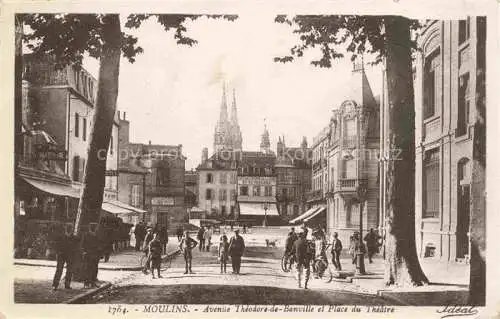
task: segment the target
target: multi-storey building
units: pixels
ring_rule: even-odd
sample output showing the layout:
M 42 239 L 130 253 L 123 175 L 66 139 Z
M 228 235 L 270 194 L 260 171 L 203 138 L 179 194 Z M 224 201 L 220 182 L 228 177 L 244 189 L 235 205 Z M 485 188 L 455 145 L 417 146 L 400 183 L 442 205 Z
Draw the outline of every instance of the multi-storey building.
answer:
M 300 215 L 306 211 L 308 207 L 306 201 L 306 193 L 311 191 L 312 174 L 311 165 L 312 150 L 307 147 L 307 141 L 305 136 L 300 147 L 287 147 L 285 143 L 285 138 L 279 137 L 277 144 L 277 155 L 275 165 L 277 196 L 276 195 L 278 209 L 281 217 L 285 220 L 289 220 Z
M 351 77 L 350 92 L 346 93 L 345 100 L 341 104 L 339 108 L 334 110 L 330 123 L 330 131 L 328 135 L 328 157 L 326 185 L 327 209 L 327 228 L 330 232 L 335 231 L 343 241 L 347 242 L 350 235 L 359 229 L 362 217 L 363 231 L 373 228 L 377 230 L 379 223 L 379 188 L 378 184 L 379 134 L 379 101 L 374 96 L 362 65 L 355 64 Z M 363 207 L 363 211 L 359 210 Z
M 464 20 L 444 21 L 431 21 L 427 23 L 418 39 L 418 45 L 421 50 L 416 56 L 414 72 L 415 101 L 416 177 L 415 205 L 416 215 L 416 238 L 418 253 L 423 257 L 431 257 L 448 261 L 467 260 L 470 253 L 470 218 L 471 196 L 474 192 L 471 180 L 474 132 L 474 119 L 478 117 L 476 105 L 479 96 L 485 89 L 484 81 L 479 80 L 485 71 L 486 20 L 480 17 L 470 17 Z
M 202 163 L 197 167 L 198 175 L 198 208 L 205 211 L 208 218 L 215 218 L 223 220 L 229 219 L 233 220 L 237 218 L 236 208 L 237 172 L 237 163 L 235 159 L 233 151 L 219 151 L 208 158 L 208 149 L 204 148 L 202 154 Z
M 197 206 L 198 198 L 198 175 L 197 171 L 193 170 L 190 170 L 185 172 L 185 203 L 186 209 L 190 210 L 192 208 Z

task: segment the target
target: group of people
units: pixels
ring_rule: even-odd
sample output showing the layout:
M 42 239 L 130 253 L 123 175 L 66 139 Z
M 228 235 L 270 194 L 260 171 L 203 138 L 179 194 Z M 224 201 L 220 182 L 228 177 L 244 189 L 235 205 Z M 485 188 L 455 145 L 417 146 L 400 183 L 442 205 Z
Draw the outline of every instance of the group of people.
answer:
M 205 226 L 201 226 L 197 234 L 197 239 L 199 243 L 199 251 L 210 251 L 211 241 L 213 233 L 213 232 L 210 226 L 208 226 L 205 230 Z
M 164 251 L 166 250 L 166 246 L 168 242 L 168 233 L 166 225 L 159 226 L 157 223 L 154 227 L 148 226 L 143 222 L 138 222 L 135 226 L 132 232 L 133 232 L 135 239 L 135 247 L 136 251 L 143 250 L 147 249 L 149 243 L 153 237 L 153 233 L 157 234 L 159 240 L 161 244 Z
M 310 267 L 312 263 L 314 275 L 318 276 L 319 269 L 316 269 L 316 261 L 321 260 L 328 264 L 327 252 L 327 248 L 331 246 L 332 263 L 337 271 L 342 270 L 340 257 L 343 247 L 337 232 L 333 233 L 331 244 L 328 244 L 325 230 L 321 229 L 312 233 L 313 242 L 307 240 L 309 230 L 303 227 L 301 232 L 297 235 L 293 226 L 286 239 L 285 246 L 285 254 L 288 260 L 294 260 L 297 273 L 298 286 L 302 289 L 302 277 L 305 272 L 303 288 L 307 289 L 310 273 Z M 371 229 L 364 239 L 367 249 L 369 262 L 372 263 L 374 254 L 378 252 L 380 236 Z M 364 245 L 360 239 L 359 233 L 355 232 L 351 237 L 351 240 L 349 252 L 351 253 L 353 264 L 356 263 L 357 254 L 361 252 L 365 253 Z

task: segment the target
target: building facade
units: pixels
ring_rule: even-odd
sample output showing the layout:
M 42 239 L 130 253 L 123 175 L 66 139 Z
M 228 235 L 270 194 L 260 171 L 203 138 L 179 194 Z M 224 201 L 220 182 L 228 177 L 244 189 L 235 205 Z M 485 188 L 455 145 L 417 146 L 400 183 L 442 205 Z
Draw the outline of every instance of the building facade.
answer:
M 416 240 L 419 256 L 449 261 L 459 261 L 468 260 L 470 253 L 470 214 L 472 185 L 471 180 L 474 131 L 474 120 L 478 115 L 476 111 L 476 102 L 480 91 L 485 91 L 484 82 L 477 80 L 485 70 L 484 54 L 486 29 L 485 19 L 473 17 L 462 20 L 448 21 L 432 21 L 426 24 L 418 40 L 418 45 L 421 51 L 416 57 L 414 73 L 415 100 L 416 178 L 415 206 L 416 214 Z
M 379 128 L 379 118 L 380 114 L 379 103 L 374 96 L 362 65 L 355 65 L 351 77 L 351 90 L 345 94 L 345 99 L 333 113 L 330 123 L 330 130 L 328 136 L 328 155 L 326 187 L 327 207 L 327 228 L 329 232 L 338 232 L 339 236 L 344 242 L 348 242 L 350 234 L 360 230 L 360 223 L 362 217 L 363 233 L 372 228 L 377 229 L 379 225 L 379 174 L 378 170 L 380 133 Z M 360 193 L 360 189 L 365 191 Z
M 328 152 L 329 138 L 328 138 L 330 127 L 326 126 L 313 138 L 312 153 L 312 189 L 306 196 L 308 205 L 311 207 L 326 207 L 326 194 L 328 190 Z
M 290 220 L 305 212 L 309 208 L 306 201 L 306 194 L 311 191 L 312 173 L 311 160 L 312 162 L 312 150 L 308 148 L 305 136 L 300 147 L 287 147 L 285 141 L 285 137 L 279 137 L 277 144 L 277 155 L 275 164 L 276 182 L 276 196 L 278 209 L 281 217 L 285 220 Z

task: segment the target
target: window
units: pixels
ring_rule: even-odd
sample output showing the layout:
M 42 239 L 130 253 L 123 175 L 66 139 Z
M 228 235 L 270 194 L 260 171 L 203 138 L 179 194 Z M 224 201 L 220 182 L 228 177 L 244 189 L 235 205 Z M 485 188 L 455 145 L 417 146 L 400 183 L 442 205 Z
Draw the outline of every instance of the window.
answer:
M 288 204 L 283 204 L 282 207 L 282 215 L 286 215 L 288 214 L 287 205 Z
M 299 207 L 298 205 L 294 205 L 293 208 L 293 213 L 296 217 L 299 213 Z
M 212 189 L 206 189 L 206 200 L 211 200 L 212 198 Z
M 469 110 L 470 106 L 469 95 L 469 72 L 459 77 L 458 103 L 457 125 L 456 136 L 460 136 L 464 135 L 467 131 L 467 127 L 469 119 Z
M 88 90 L 87 92 L 88 84 L 88 77 L 85 75 L 83 75 L 83 84 L 82 82 L 83 90 L 83 95 L 88 98 Z
M 229 200 L 232 201 L 236 200 L 236 191 L 233 189 L 231 189 L 230 192 L 230 196 Z
M 253 196 L 260 196 L 260 186 L 253 186 Z
M 440 51 L 437 49 L 425 58 L 425 62 L 424 71 L 424 113 L 424 119 L 430 118 L 435 115 L 439 100 L 440 95 L 439 88 L 440 71 L 439 69 L 440 65 L 439 56 Z
M 89 90 L 90 100 L 93 101 L 94 97 L 93 85 L 93 81 L 90 81 L 89 84 Z
M 283 198 L 287 198 L 288 194 L 288 190 L 287 188 L 283 188 L 282 191 L 282 196 Z
M 248 186 L 240 186 L 240 195 L 244 196 L 248 196 Z
M 80 158 L 79 156 L 75 156 L 73 157 L 72 176 L 72 180 L 75 181 L 79 181 L 80 165 Z
M 356 174 L 356 160 L 353 158 L 345 158 L 343 161 L 343 165 L 342 178 L 346 179 L 350 179 L 355 178 Z
M 357 135 L 356 128 L 356 124 L 355 119 L 346 119 L 345 122 L 345 135 L 348 137 L 354 137 Z
M 470 19 L 468 18 L 465 20 L 459 20 L 459 44 L 461 44 L 468 40 L 470 36 Z
M 77 113 L 75 113 L 75 117 L 74 128 L 75 137 L 79 137 L 79 114 Z
M 227 173 L 223 172 L 220 175 L 220 183 L 223 184 L 227 184 Z
M 224 216 L 226 215 L 226 207 L 227 206 L 223 205 L 220 207 L 221 215 Z
M 207 173 L 206 178 L 206 183 L 213 183 L 213 175 L 211 173 Z
M 167 167 L 161 167 L 157 169 L 157 184 L 162 185 L 168 185 L 170 181 L 170 169 Z
M 268 197 L 272 196 L 272 186 L 265 186 L 265 196 L 269 196 Z
M 423 218 L 433 218 L 438 217 L 439 213 L 439 195 L 440 191 L 439 186 L 439 149 L 435 149 L 426 152 L 424 160 L 424 169 L 423 173 L 424 185 L 423 183 L 424 188 L 423 192 L 424 200 L 424 207 Z
M 87 137 L 87 122 L 86 118 L 83 118 L 82 129 L 82 135 L 83 141 L 86 141 Z
M 79 90 L 79 88 L 80 80 L 79 82 L 80 77 L 80 73 L 75 67 L 74 70 L 74 78 L 75 86 L 76 90 Z
M 227 197 L 227 190 L 225 189 L 221 189 L 219 192 L 219 201 L 225 201 Z
M 139 185 L 135 184 L 133 186 L 132 184 L 131 195 L 131 205 L 135 207 L 138 207 L 140 204 L 140 200 Z
M 113 152 L 114 148 L 114 140 L 112 135 L 110 138 L 110 151 L 109 149 L 110 155 L 113 155 L 114 151 Z

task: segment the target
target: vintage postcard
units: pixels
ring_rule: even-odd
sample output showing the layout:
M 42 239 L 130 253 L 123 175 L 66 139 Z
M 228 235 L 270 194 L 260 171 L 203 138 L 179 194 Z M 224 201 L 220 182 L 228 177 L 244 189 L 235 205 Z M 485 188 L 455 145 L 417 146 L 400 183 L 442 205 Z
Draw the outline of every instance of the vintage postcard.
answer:
M 497 110 L 498 5 L 495 1 L 411 3 L 385 0 L 379 1 L 287 3 L 205 2 L 6 2 L 2 4 L 2 106 L 6 145 L 3 186 L 5 254 L 2 315 L 8 318 L 96 317 L 113 318 L 281 316 L 362 317 L 488 318 L 500 315 L 495 238 L 499 223 L 495 205 Z

